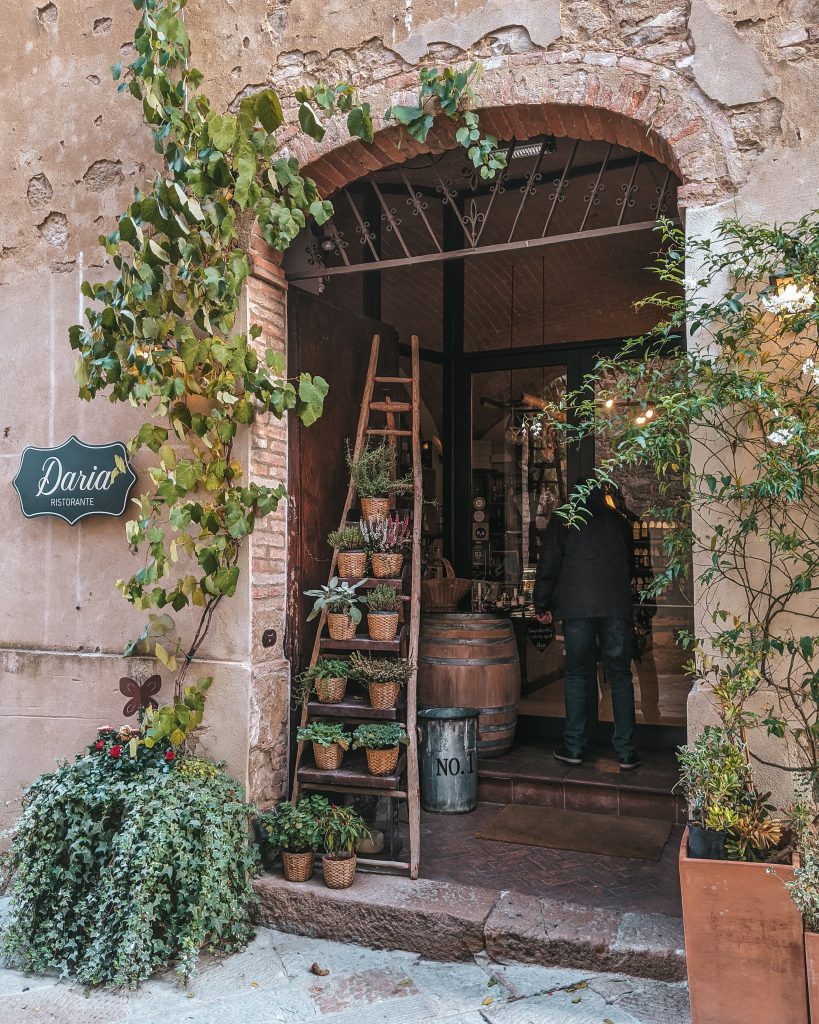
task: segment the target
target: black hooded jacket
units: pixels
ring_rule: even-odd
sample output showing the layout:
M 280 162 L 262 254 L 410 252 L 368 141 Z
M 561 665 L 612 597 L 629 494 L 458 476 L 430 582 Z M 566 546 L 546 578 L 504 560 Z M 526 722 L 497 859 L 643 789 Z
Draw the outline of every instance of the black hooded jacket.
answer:
M 592 517 L 580 527 L 569 526 L 557 516 L 553 516 L 543 534 L 533 598 L 537 614 L 551 611 L 554 619 L 597 617 L 632 618 L 632 594 L 631 583 L 633 546 L 630 527 L 624 517 L 606 504 L 604 494 L 596 489 L 589 496 L 585 505 Z

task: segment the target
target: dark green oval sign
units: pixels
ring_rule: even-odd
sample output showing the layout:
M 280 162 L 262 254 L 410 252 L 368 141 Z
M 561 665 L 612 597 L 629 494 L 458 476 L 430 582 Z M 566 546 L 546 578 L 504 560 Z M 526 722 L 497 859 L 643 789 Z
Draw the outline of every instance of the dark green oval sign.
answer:
M 124 444 L 118 441 L 103 445 L 89 445 L 72 436 L 60 446 L 53 448 L 27 447 L 23 452 L 20 468 L 13 482 L 19 495 L 23 514 L 28 518 L 46 515 L 57 516 L 72 525 L 86 516 L 95 515 L 120 516 L 125 510 L 129 493 L 137 478 L 130 466 Z

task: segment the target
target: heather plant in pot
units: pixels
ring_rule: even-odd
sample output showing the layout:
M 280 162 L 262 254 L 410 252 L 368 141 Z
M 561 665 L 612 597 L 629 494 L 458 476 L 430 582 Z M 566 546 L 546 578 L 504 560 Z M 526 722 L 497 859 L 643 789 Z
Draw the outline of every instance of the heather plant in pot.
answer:
M 382 709 L 395 708 L 402 687 L 407 685 L 414 668 L 408 659 L 397 657 L 378 657 L 354 651 L 350 658 L 350 666 L 355 678 L 367 686 L 372 707 Z
M 260 816 L 260 824 L 270 846 L 280 852 L 285 876 L 288 880 L 297 882 L 306 881 L 312 876 L 315 854 L 322 844 L 321 822 L 329 810 L 329 803 L 324 797 L 314 795 L 300 799 L 296 806 L 286 802 L 282 803 L 272 812 Z
M 325 883 L 329 888 L 337 889 L 348 888 L 353 884 L 356 870 L 356 849 L 361 840 L 370 838 L 370 832 L 361 816 L 351 807 L 337 805 L 331 807 L 328 813 L 323 817 L 321 825 L 325 852 L 322 859 L 322 866 Z
M 374 775 L 387 775 L 395 771 L 399 758 L 400 744 L 408 744 L 409 738 L 404 727 L 397 723 L 388 722 L 384 723 L 371 723 L 359 725 L 353 733 L 353 748 L 365 750 L 369 772 Z
M 363 581 L 352 584 L 340 582 L 338 577 L 332 577 L 327 584 L 315 589 L 305 591 L 305 595 L 315 599 L 313 608 L 307 619 L 308 622 L 313 620 L 326 610 L 329 637 L 334 640 L 350 640 L 356 635 L 356 629 L 362 618 L 362 612 L 358 605 L 362 598 L 356 591 Z
M 315 721 L 297 730 L 297 741 L 302 742 L 311 742 L 316 766 L 323 770 L 336 770 L 341 766 L 344 753 L 349 749 L 351 738 L 340 723 L 320 721 Z
M 400 576 L 405 552 L 411 542 L 412 534 L 408 515 L 402 517 L 396 515 L 380 516 L 361 522 L 361 531 L 365 547 L 370 556 L 373 576 L 380 578 Z
M 384 584 L 380 584 L 371 589 L 361 600 L 367 604 L 367 613 L 368 631 L 371 639 L 377 640 L 390 641 L 394 639 L 397 633 L 399 624 L 399 613 L 402 603 L 402 595 L 395 587 Z
M 389 514 L 390 496 L 411 492 L 413 487 L 411 477 L 396 478 L 397 456 L 395 447 L 386 441 L 379 444 L 366 443 L 356 458 L 348 440 L 346 448 L 346 459 L 350 474 L 351 480 L 359 498 L 363 519 L 368 520 L 379 516 L 383 517 Z
M 320 658 L 315 665 L 309 667 L 295 677 L 292 692 L 292 702 L 294 707 L 301 707 L 309 697 L 314 690 L 320 703 L 341 703 L 344 699 L 348 680 L 352 672 L 351 661 L 343 659 Z
M 367 553 L 365 549 L 365 541 L 361 527 L 357 524 L 349 524 L 330 532 L 327 539 L 329 545 L 337 551 L 337 567 L 339 576 L 349 578 L 360 578 L 366 576 Z

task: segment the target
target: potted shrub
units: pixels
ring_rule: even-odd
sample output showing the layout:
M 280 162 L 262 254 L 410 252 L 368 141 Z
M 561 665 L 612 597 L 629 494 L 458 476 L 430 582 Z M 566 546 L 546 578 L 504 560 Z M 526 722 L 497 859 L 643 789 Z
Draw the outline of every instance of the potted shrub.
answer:
M 387 442 L 375 445 L 365 444 L 357 459 L 354 457 L 348 440 L 346 450 L 346 459 L 352 482 L 358 496 L 364 520 L 389 514 L 391 495 L 412 492 L 412 481 L 410 477 L 395 479 L 397 458 L 395 447 Z
M 307 699 L 314 690 L 320 703 L 340 703 L 344 700 L 348 679 L 352 672 L 352 666 L 349 660 L 343 659 L 320 658 L 316 664 L 308 668 L 298 675 L 294 681 L 293 694 L 293 704 L 300 707 Z
M 341 766 L 344 754 L 349 748 L 351 738 L 340 723 L 316 721 L 297 729 L 297 740 L 301 742 L 311 742 L 316 766 L 323 770 L 336 770 Z
M 368 687 L 370 703 L 373 708 L 388 709 L 395 707 L 402 687 L 408 682 L 414 667 L 411 662 L 403 658 L 375 657 L 354 651 L 350 659 L 350 667 L 356 678 Z
M 411 542 L 411 533 L 409 516 L 390 515 L 376 517 L 362 522 L 360 528 L 366 550 L 370 555 L 373 576 L 380 578 L 391 577 L 398 577 L 401 573 L 404 556 L 404 552 Z
M 338 552 L 337 559 L 338 572 L 340 577 L 356 578 L 364 577 L 366 573 L 367 554 L 361 527 L 357 524 L 349 524 L 330 532 L 327 539 L 328 544 Z
M 408 744 L 409 738 L 404 727 L 397 723 L 371 723 L 359 725 L 353 733 L 353 749 L 365 749 L 369 773 L 375 775 L 387 775 L 395 771 L 399 756 L 399 744 Z
M 367 617 L 368 631 L 370 638 L 376 640 L 389 641 L 394 640 L 398 630 L 399 620 L 399 612 L 402 602 L 402 594 L 395 588 L 388 585 L 378 585 L 370 590 L 366 596 L 360 599 L 367 604 Z
M 325 852 L 322 859 L 322 866 L 325 884 L 331 889 L 342 889 L 350 887 L 354 881 L 356 869 L 356 848 L 361 841 L 370 838 L 370 833 L 362 817 L 352 807 L 340 806 L 332 806 L 322 820 L 322 833 Z
M 792 810 L 790 822 L 798 855 L 798 863 L 795 867 L 792 878 L 786 882 L 786 886 L 804 922 L 804 939 L 810 1024 L 819 1024 L 819 838 L 816 813 L 804 804 L 798 804 Z
M 317 589 L 305 591 L 306 596 L 315 598 L 314 605 L 307 621 L 311 621 L 326 609 L 329 637 L 334 640 L 349 640 L 355 637 L 357 627 L 363 617 L 357 603 L 362 599 L 356 592 L 362 581 L 352 584 L 339 581 L 338 577 L 332 577 L 328 584 Z
M 301 799 L 296 806 L 286 802 L 279 805 L 273 812 L 263 817 L 262 826 L 272 847 L 280 851 L 286 880 L 294 882 L 308 881 L 312 876 L 316 851 L 322 844 L 321 822 L 329 810 L 329 803 L 324 797 L 313 795 Z

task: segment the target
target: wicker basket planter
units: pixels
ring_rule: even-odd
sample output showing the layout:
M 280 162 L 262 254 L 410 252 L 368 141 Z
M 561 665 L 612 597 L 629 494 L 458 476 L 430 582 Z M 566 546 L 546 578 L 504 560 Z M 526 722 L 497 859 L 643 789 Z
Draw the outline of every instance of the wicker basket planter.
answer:
M 399 620 L 399 616 L 398 612 L 368 612 L 367 616 L 368 630 L 370 638 L 374 640 L 386 641 L 390 641 L 395 639 L 398 630 Z
M 401 690 L 401 684 L 396 682 L 374 683 L 368 683 L 369 698 L 371 707 L 378 709 L 391 709 L 396 707 Z
M 314 866 L 315 856 L 314 852 L 300 853 L 290 853 L 282 850 L 281 856 L 286 880 L 293 882 L 303 882 L 308 880 L 312 877 Z
M 402 553 L 392 553 L 374 552 L 371 556 L 372 573 L 375 578 L 397 578 L 401 572 L 404 557 Z
M 383 749 L 365 748 L 367 763 L 370 774 L 380 776 L 388 775 L 394 772 L 397 766 L 399 755 L 399 746 L 392 748 Z
M 351 887 L 354 881 L 356 870 L 356 859 L 355 854 L 341 857 L 324 854 L 322 861 L 322 866 L 325 884 L 332 889 L 345 889 Z
M 360 578 L 366 576 L 366 570 L 367 558 L 366 551 L 340 551 L 338 554 L 337 562 L 338 576 L 345 578 Z
M 447 559 L 442 560 L 444 576 L 440 578 L 432 577 L 424 578 L 421 583 L 421 601 L 422 609 L 426 612 L 448 612 L 455 611 L 459 603 L 472 587 L 472 580 L 456 578 L 452 565 Z
M 335 770 L 341 767 L 344 751 L 338 743 L 334 743 L 330 746 L 325 746 L 321 744 L 313 742 L 312 746 L 314 758 L 317 767 L 321 770 Z
M 356 625 L 352 620 L 349 615 L 329 612 L 327 615 L 327 623 L 329 636 L 333 640 L 346 640 L 353 639 L 356 634 Z
M 320 703 L 341 703 L 344 699 L 347 686 L 347 679 L 343 677 L 334 677 L 326 679 L 316 679 L 314 685 L 317 698 Z
M 360 501 L 362 515 L 365 520 L 369 520 L 388 516 L 390 512 L 390 499 L 386 497 L 381 498 L 361 498 Z

